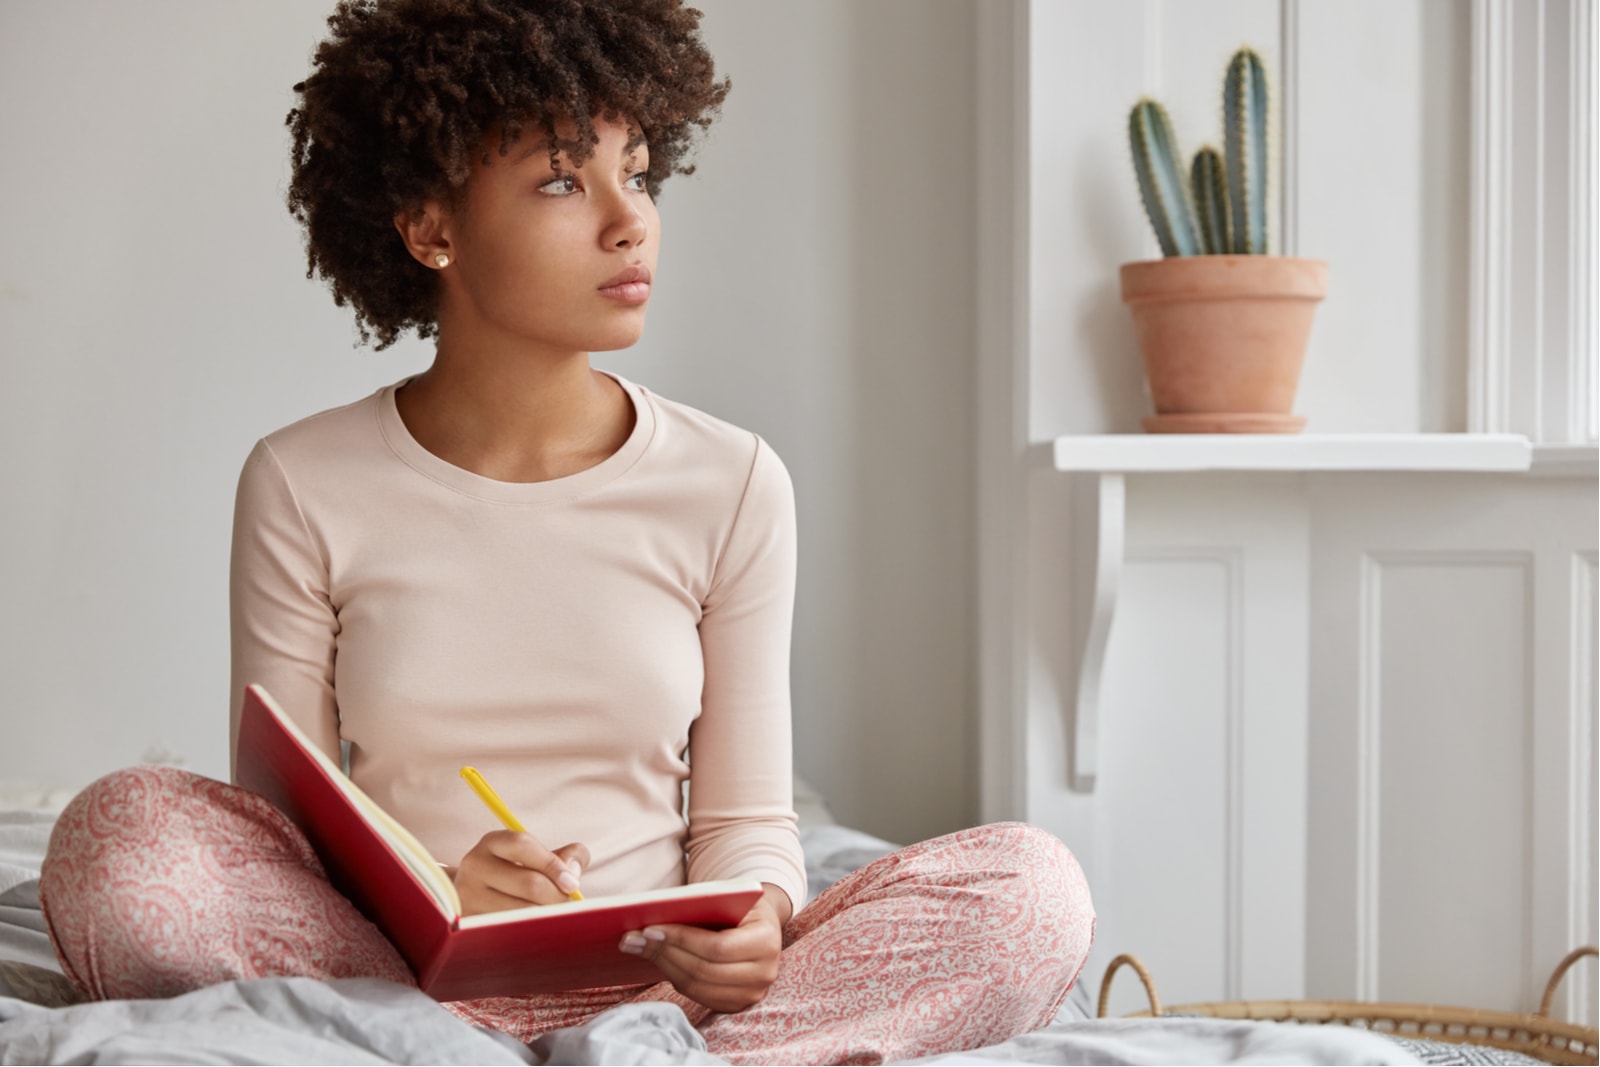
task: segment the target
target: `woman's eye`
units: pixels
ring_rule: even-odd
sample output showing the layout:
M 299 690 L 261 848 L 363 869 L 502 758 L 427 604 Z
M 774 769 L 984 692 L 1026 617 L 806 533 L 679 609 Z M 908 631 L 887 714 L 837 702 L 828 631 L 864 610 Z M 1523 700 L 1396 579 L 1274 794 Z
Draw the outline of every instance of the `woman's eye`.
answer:
M 563 196 L 570 195 L 576 191 L 575 179 L 569 176 L 557 178 L 541 186 L 539 191 L 554 196 Z
M 647 191 L 647 186 L 646 181 L 648 172 L 640 171 L 629 176 L 627 180 L 630 183 L 637 181 L 638 184 L 633 187 L 640 191 Z

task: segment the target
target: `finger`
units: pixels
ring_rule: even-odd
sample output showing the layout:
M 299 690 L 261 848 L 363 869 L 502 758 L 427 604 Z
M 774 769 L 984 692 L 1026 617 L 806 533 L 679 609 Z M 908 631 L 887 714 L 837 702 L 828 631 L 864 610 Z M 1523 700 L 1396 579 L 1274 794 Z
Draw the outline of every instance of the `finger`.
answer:
M 494 856 L 510 863 L 539 873 L 556 888 L 561 897 L 566 897 L 578 889 L 578 880 L 569 867 L 564 857 L 548 849 L 529 833 L 503 830 L 484 835 L 482 842 Z M 542 893 L 538 899 L 540 903 L 549 902 Z
M 569 898 L 543 874 L 496 856 L 480 846 L 465 856 L 454 880 L 465 914 L 564 902 Z
M 745 984 L 753 981 L 768 984 L 776 979 L 780 954 L 758 930 L 741 930 L 708 931 L 688 926 L 661 924 L 626 934 L 618 947 L 650 959 L 673 977 L 711 984 Z
M 681 949 L 658 942 L 648 942 L 636 931 L 625 934 L 618 946 L 621 950 L 647 959 L 658 967 L 665 977 L 677 984 L 703 987 L 741 984 L 759 976 L 759 969 L 749 963 L 723 964 L 705 960 Z
M 765 931 L 757 927 L 736 927 L 720 930 L 709 930 L 692 926 L 673 924 L 658 924 L 646 928 L 640 932 L 647 942 L 669 946 L 712 963 L 735 963 L 765 957 L 768 938 Z
M 555 854 L 530 833 L 507 830 L 496 830 L 485 834 L 480 841 L 480 847 L 497 857 L 535 870 L 548 862 Z
M 664 942 L 648 943 L 642 955 L 650 960 L 676 984 L 680 982 L 688 984 L 699 990 L 715 987 L 742 988 L 765 988 L 777 978 L 776 961 L 768 959 L 744 960 L 725 962 L 707 960 L 681 947 Z
M 573 873 L 580 877 L 590 864 L 591 860 L 590 850 L 580 842 L 573 842 L 555 850 L 556 854 L 568 862 L 570 868 L 575 862 L 576 868 Z
M 652 962 L 660 974 L 669 981 L 678 992 L 703 1005 L 719 1012 L 739 1012 L 761 1001 L 776 980 L 776 966 L 764 967 L 756 963 L 713 964 L 656 941 L 646 948 L 643 936 L 635 932 L 624 937 L 624 947 L 632 940 L 634 949 L 641 955 L 654 954 Z
M 492 857 L 485 861 L 480 872 L 480 883 L 490 889 L 518 899 L 520 907 L 529 903 L 542 904 L 556 904 L 570 899 L 568 894 L 543 871 L 531 870 L 518 864 Z M 560 872 L 570 878 L 570 872 L 562 868 Z

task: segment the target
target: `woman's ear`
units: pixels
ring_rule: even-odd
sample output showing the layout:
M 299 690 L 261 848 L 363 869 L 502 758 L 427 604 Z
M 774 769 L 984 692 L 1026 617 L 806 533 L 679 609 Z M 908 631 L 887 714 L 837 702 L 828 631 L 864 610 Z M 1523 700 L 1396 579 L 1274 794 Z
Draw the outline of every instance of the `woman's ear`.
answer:
M 445 210 L 435 201 L 429 201 L 417 208 L 396 212 L 393 222 L 409 254 L 429 268 L 442 269 L 454 255 L 448 236 Z

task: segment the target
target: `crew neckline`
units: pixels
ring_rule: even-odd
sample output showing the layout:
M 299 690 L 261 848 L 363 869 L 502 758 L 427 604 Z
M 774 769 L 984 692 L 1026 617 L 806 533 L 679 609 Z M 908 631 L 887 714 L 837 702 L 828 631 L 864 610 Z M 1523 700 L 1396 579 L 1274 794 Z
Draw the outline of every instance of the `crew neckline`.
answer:
M 618 450 L 594 466 L 564 477 L 535 482 L 510 482 L 489 478 L 455 465 L 427 450 L 412 436 L 398 410 L 394 393 L 416 376 L 410 375 L 380 389 L 376 397 L 380 429 L 391 450 L 404 462 L 429 479 L 468 496 L 501 503 L 534 504 L 565 500 L 593 491 L 613 481 L 634 465 L 654 438 L 655 413 L 642 388 L 619 375 L 606 371 L 599 371 L 619 383 L 631 401 L 635 414 L 633 430 Z

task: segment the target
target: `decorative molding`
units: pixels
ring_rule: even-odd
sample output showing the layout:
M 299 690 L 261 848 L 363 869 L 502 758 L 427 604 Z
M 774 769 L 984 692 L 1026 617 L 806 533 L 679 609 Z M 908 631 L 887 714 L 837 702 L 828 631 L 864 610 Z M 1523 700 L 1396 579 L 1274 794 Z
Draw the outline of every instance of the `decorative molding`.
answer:
M 1534 852 L 1537 833 L 1533 821 L 1537 810 L 1536 785 L 1538 778 L 1536 771 L 1538 688 L 1538 662 L 1536 640 L 1539 627 L 1536 613 L 1538 557 L 1536 551 L 1520 551 L 1492 553 L 1493 562 L 1520 564 L 1523 582 L 1522 644 L 1524 661 L 1523 724 L 1524 765 L 1523 770 L 1523 810 L 1528 821 L 1523 828 L 1522 893 L 1525 904 L 1523 912 L 1521 975 L 1523 988 L 1534 989 L 1533 961 L 1534 927 L 1537 905 Z M 1477 560 L 1490 554 L 1478 553 Z
M 1591 0 L 1472 0 L 1471 289 L 1470 293 L 1468 430 L 1477 433 L 1522 433 L 1538 444 L 1595 442 L 1596 313 L 1595 162 L 1595 43 Z M 1549 41 L 1566 42 L 1565 63 L 1546 63 Z M 1548 257 L 1547 242 L 1565 241 L 1565 257 Z
M 1280 0 L 1280 127 L 1281 131 L 1280 226 L 1281 237 L 1278 254 L 1285 256 L 1298 256 L 1298 218 L 1299 208 L 1298 185 L 1299 161 L 1298 128 L 1299 124 L 1298 57 L 1300 0 Z
M 1596 327 L 1597 246 L 1600 221 L 1596 216 L 1600 177 L 1597 173 L 1596 57 L 1597 39 L 1593 0 L 1567 0 L 1570 12 L 1568 55 L 1570 75 L 1568 85 L 1569 142 L 1572 155 L 1571 172 L 1574 180 L 1568 184 L 1568 211 L 1573 239 L 1569 247 L 1569 333 L 1576 358 L 1569 363 L 1568 441 L 1593 442 L 1600 438 L 1595 398 L 1597 365 L 1600 361 L 1600 334 Z
M 1227 829 L 1224 945 L 1225 949 L 1224 981 L 1227 999 L 1237 1000 L 1242 998 L 1243 945 L 1244 791 L 1244 681 L 1246 674 L 1246 641 L 1244 628 L 1246 605 L 1244 553 L 1240 547 L 1215 552 L 1227 571 L 1227 667 L 1226 741 L 1227 763 L 1225 774 L 1227 802 L 1226 823 Z
M 1507 260 L 1510 153 L 1507 149 L 1509 61 L 1509 0 L 1474 0 L 1472 11 L 1472 132 L 1470 194 L 1472 207 L 1469 348 L 1469 432 L 1505 432 L 1511 424 L 1507 408 L 1509 360 Z
M 1029 8 L 1026 3 L 974 4 L 976 48 L 976 135 L 980 153 L 1001 173 L 978 194 L 978 255 L 977 332 L 981 357 L 974 362 L 977 404 L 975 498 L 978 504 L 979 816 L 983 823 L 1027 818 L 1027 784 L 1025 694 L 1027 635 L 1027 437 L 1030 378 L 1028 344 L 1029 157 Z
M 1358 693 L 1356 775 L 1357 779 L 1356 906 L 1355 999 L 1377 1001 L 1379 940 L 1379 811 L 1381 803 L 1379 720 L 1381 705 L 1381 584 L 1383 560 L 1364 552 L 1360 560 L 1360 617 L 1358 637 Z
M 1546 204 L 1548 183 L 1546 133 L 1547 97 L 1545 78 L 1536 75 L 1532 82 L 1535 99 L 1535 119 L 1533 133 L 1533 223 L 1527 235 L 1533 240 L 1534 301 L 1530 325 L 1533 341 L 1533 440 L 1543 443 L 1552 438 L 1546 435 L 1545 419 L 1544 378 L 1548 332 L 1546 328 Z M 1546 14 L 1550 4 L 1540 1 L 1532 6 L 1537 73 L 1546 70 Z M 1521 74 L 1515 67 L 1517 59 L 1515 36 L 1517 23 L 1513 21 L 1512 59 L 1514 73 Z M 1513 93 L 1527 91 L 1529 79 L 1523 77 L 1521 85 L 1513 84 Z M 1526 20 L 1529 10 L 1525 7 L 1515 13 Z M 1517 180 L 1517 170 L 1513 168 L 1513 182 Z M 1518 148 L 1513 134 L 1513 150 Z M 1513 123 L 1518 116 L 1511 112 Z
M 1094 790 L 1097 773 L 1101 683 L 1124 562 L 1126 509 L 1126 486 L 1123 474 L 1107 474 L 1074 476 L 1073 529 L 1079 532 L 1071 547 L 1074 581 L 1090 579 L 1074 596 L 1073 633 L 1082 635 L 1075 698 L 1068 704 L 1069 722 L 1065 724 L 1069 743 L 1070 788 L 1086 794 Z M 1082 533 L 1093 530 L 1092 538 Z
M 1596 934 L 1596 918 L 1589 905 L 1595 890 L 1596 826 L 1593 802 L 1597 769 L 1595 757 L 1595 722 L 1597 698 L 1600 694 L 1600 677 L 1597 673 L 1595 619 L 1597 607 L 1597 566 L 1600 556 L 1594 549 L 1575 552 L 1570 562 L 1571 612 L 1569 631 L 1569 800 L 1567 864 L 1572 888 L 1568 901 L 1567 945 L 1593 944 Z M 1586 1008 L 1593 1007 L 1595 994 L 1592 968 L 1579 968 L 1566 983 L 1565 1017 L 1570 1020 L 1583 1020 Z

